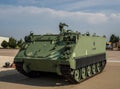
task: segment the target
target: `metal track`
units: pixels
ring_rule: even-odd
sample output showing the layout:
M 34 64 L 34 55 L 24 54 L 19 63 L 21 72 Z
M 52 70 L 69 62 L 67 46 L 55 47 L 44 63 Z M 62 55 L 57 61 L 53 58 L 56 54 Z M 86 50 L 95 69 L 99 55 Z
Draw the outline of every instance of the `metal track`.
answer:
M 69 66 L 61 65 L 61 70 L 62 74 L 69 82 L 74 83 L 79 83 L 88 79 L 102 72 L 105 67 L 106 64 L 106 60 L 100 62 L 104 62 L 105 64 L 101 66 L 101 71 L 100 72 L 96 72 L 96 74 L 92 74 L 92 76 L 88 77 L 88 75 L 85 79 L 81 79 L 79 82 L 75 80 L 74 76 L 72 75 L 71 74 L 71 70 Z M 88 65 L 87 65 L 85 66 L 90 66 Z M 84 68 L 83 66 L 82 68 Z M 95 64 L 96 64 L 96 63 L 95 62 Z M 73 70 L 72 69 L 72 71 L 73 71 Z
M 15 62 L 16 66 L 16 70 L 22 74 L 28 77 L 33 78 L 40 76 L 40 73 L 38 71 L 34 71 L 28 72 L 24 71 L 23 66 L 23 62 Z
M 101 67 L 101 71 L 100 72 L 96 72 L 96 74 L 92 74 L 92 76 L 88 77 L 88 75 L 85 79 L 81 79 L 79 82 L 75 80 L 74 76 L 74 72 L 72 75 L 71 72 L 75 70 L 71 69 L 69 65 L 60 65 L 61 72 L 62 74 L 69 82 L 74 83 L 79 83 L 86 80 L 87 79 L 88 79 L 102 72 L 105 67 L 106 63 L 106 60 L 100 62 L 104 62 L 104 63 Z M 32 78 L 40 76 L 40 73 L 36 71 L 26 72 L 24 71 L 23 66 L 23 62 L 18 62 L 14 63 L 16 64 L 16 70 L 18 70 L 18 72 L 22 73 L 22 74 L 31 78 Z M 88 65 L 85 66 L 80 68 L 85 68 L 86 66 L 90 66 Z M 95 64 L 96 64 L 96 63 L 95 62 Z

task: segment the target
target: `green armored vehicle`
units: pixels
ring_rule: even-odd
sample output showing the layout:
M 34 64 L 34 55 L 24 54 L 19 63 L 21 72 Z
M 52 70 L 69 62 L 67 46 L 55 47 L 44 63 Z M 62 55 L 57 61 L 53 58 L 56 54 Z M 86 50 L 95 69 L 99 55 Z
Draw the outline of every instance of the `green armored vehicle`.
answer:
M 30 33 L 30 35 L 25 37 L 25 42 L 20 50 L 16 56 L 14 60 L 14 62 L 18 71 L 26 76 L 31 77 L 36 77 L 40 76 L 40 73 L 43 72 L 49 72 L 56 73 L 63 76 L 68 80 L 71 82 L 79 83 L 80 82 L 102 72 L 106 64 L 106 51 L 105 49 L 106 41 L 105 37 L 101 37 L 93 35 L 93 36 L 88 35 L 90 34 L 81 34 L 78 32 L 74 32 L 70 30 L 67 30 L 63 27 L 65 26 L 69 26 L 64 23 L 60 23 L 59 27 L 60 33 L 58 34 L 51 34 L 39 35 L 35 35 L 32 33 Z

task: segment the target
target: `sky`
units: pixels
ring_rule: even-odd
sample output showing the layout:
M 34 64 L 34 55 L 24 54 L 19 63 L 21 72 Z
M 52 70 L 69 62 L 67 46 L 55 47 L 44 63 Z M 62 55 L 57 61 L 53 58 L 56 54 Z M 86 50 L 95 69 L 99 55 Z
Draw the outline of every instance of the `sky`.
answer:
M 75 31 L 78 31 L 82 33 L 90 32 L 92 34 L 96 33 L 96 34 L 101 36 L 106 35 L 108 40 L 111 34 L 113 34 L 120 36 L 120 0 L 0 0 L 0 36 L 11 37 L 18 39 L 24 38 L 24 36 L 29 35 L 29 34 L 31 31 L 35 34 L 56 33 L 54 34 L 59 33 L 59 28 L 58 26 L 60 22 L 63 22 L 69 25 L 68 29 Z

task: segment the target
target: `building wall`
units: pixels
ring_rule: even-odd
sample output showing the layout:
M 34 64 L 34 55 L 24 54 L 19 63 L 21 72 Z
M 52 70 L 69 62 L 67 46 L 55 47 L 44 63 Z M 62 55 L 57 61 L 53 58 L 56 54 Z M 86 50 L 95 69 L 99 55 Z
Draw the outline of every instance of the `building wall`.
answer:
M 1 44 L 3 41 L 4 40 L 6 40 L 8 43 L 9 39 L 8 37 L 0 37 L 0 49 L 2 47 Z

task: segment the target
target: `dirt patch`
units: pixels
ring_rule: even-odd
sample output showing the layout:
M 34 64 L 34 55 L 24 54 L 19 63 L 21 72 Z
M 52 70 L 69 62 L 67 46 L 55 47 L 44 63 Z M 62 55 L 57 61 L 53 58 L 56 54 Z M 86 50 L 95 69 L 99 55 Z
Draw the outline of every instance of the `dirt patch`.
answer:
M 109 60 L 120 60 L 120 51 L 106 51 L 108 61 Z

